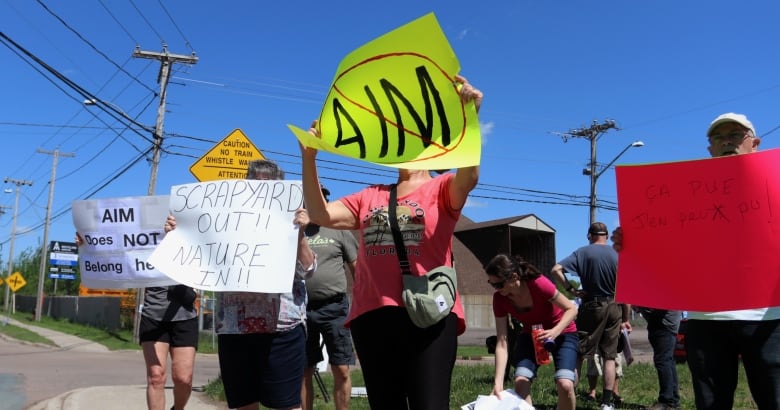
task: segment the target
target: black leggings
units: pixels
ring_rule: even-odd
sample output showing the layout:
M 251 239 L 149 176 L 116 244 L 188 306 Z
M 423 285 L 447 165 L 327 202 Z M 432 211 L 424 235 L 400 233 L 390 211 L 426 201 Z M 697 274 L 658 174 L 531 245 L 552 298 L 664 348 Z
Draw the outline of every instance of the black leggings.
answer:
M 405 410 L 444 410 L 449 409 L 450 383 L 456 356 L 457 344 L 457 317 L 453 313 L 438 323 L 426 329 L 419 328 L 414 325 L 403 307 L 384 307 L 363 314 L 351 322 L 351 330 L 355 347 L 367 390 L 369 403 L 372 410 Z

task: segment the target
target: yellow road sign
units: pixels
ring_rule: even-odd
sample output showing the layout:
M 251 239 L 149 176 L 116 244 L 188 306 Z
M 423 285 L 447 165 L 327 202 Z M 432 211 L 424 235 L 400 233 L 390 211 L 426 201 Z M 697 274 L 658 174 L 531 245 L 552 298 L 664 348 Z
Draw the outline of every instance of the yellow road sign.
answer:
M 0 285 L 4 284 L 3 283 L 3 279 L 1 277 L 0 279 Z
M 240 129 L 236 129 L 217 144 L 190 167 L 190 171 L 199 182 L 223 179 L 244 179 L 246 176 L 246 169 L 249 161 L 255 160 L 266 159 L 263 155 Z
M 15 292 L 22 287 L 26 285 L 26 281 L 19 272 L 15 272 L 8 277 L 6 281 L 11 290 Z

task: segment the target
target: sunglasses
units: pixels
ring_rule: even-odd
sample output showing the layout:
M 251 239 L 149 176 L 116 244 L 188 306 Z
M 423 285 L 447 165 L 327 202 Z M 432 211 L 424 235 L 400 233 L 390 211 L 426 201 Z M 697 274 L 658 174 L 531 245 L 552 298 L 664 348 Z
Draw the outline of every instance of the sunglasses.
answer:
M 503 289 L 506 283 L 506 280 L 499 282 L 492 282 L 488 280 L 488 284 L 497 290 Z

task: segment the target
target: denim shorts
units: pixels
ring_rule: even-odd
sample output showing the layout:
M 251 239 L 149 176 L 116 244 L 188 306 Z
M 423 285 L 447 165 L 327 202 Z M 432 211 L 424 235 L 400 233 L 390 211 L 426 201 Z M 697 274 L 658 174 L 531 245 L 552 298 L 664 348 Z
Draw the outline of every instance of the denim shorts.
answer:
M 577 359 L 579 342 L 577 333 L 570 332 L 559 335 L 555 340 L 556 347 L 550 353 L 553 359 L 555 368 L 554 379 L 567 379 L 575 382 L 575 370 Z M 515 353 L 514 357 L 519 358 L 515 364 L 515 377 L 524 377 L 530 380 L 535 378 L 538 366 L 536 362 L 533 342 L 529 333 L 523 333 L 518 336 Z

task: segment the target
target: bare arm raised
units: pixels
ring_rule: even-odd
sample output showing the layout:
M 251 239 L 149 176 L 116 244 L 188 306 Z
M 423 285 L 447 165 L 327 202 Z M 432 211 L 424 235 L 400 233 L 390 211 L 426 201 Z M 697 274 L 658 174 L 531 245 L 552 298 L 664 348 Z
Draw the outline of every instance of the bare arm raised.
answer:
M 470 192 L 477 184 L 479 177 L 479 166 L 472 166 L 470 167 L 458 168 L 456 172 L 455 178 L 452 179 L 450 187 L 450 204 L 453 209 L 462 209 Z M 461 84 L 460 91 L 460 96 L 462 101 L 467 102 L 473 100 L 478 113 L 483 99 L 483 93 L 471 85 L 466 78 L 459 75 L 455 77 L 455 81 Z

